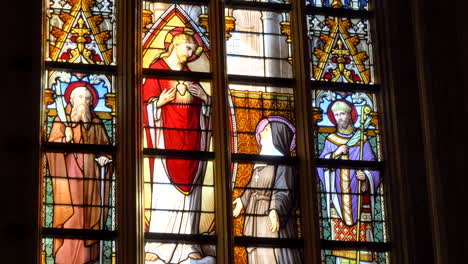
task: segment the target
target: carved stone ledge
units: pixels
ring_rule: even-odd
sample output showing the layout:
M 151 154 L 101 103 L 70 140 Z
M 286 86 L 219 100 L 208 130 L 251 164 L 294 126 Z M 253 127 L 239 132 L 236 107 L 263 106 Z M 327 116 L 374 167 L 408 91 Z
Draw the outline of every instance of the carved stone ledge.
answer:
M 55 92 L 56 91 L 49 89 L 45 89 L 44 94 L 44 102 L 45 106 L 52 104 L 55 102 L 55 96 L 54 98 Z
M 109 93 L 105 95 L 105 105 L 110 108 L 112 109 L 111 116 L 115 116 L 116 114 L 116 94 L 114 93 Z

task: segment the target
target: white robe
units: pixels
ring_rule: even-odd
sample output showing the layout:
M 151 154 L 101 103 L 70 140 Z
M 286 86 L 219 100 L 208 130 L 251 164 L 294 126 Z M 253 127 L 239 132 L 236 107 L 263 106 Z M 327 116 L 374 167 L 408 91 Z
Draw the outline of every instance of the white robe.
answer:
M 200 161 L 191 192 L 187 195 L 181 192 L 170 182 L 166 166 L 166 160 L 163 158 L 155 158 L 154 162 L 151 207 L 151 218 L 149 228 L 149 232 L 160 233 L 183 234 L 199 234 L 202 185 L 204 176 L 206 169 L 206 161 Z M 194 244 L 185 244 L 152 242 L 148 242 L 145 247 L 145 252 L 158 255 L 159 261 L 145 263 L 190 263 L 188 255 L 196 252 L 201 253 L 200 245 Z M 164 139 L 163 122 L 161 115 L 161 109 L 156 107 L 157 100 L 146 106 L 147 110 L 150 129 L 151 139 L 156 149 L 165 149 Z M 210 110 L 208 106 L 203 104 L 200 115 L 200 126 L 201 130 L 211 130 L 211 123 L 209 118 Z M 202 132 L 201 143 L 201 151 L 209 151 L 209 146 L 210 132 Z

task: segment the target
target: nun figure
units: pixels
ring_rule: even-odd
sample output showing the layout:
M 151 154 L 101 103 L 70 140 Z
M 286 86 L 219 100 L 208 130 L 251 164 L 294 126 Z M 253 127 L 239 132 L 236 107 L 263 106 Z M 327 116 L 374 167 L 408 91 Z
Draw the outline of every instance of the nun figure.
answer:
M 233 202 L 233 216 L 237 218 L 244 207 L 245 211 L 245 218 L 243 232 L 244 236 L 268 238 L 297 238 L 297 229 L 295 211 L 297 207 L 294 190 L 295 174 L 293 167 L 284 165 L 258 164 L 254 165 L 252 176 L 243 194 Z M 256 139 L 260 149 L 260 155 L 270 155 L 288 157 L 295 148 L 295 128 L 287 119 L 279 116 L 269 116 L 258 123 L 256 130 Z M 273 263 L 284 264 L 302 263 L 300 252 L 296 249 L 285 248 L 247 247 L 249 264 Z

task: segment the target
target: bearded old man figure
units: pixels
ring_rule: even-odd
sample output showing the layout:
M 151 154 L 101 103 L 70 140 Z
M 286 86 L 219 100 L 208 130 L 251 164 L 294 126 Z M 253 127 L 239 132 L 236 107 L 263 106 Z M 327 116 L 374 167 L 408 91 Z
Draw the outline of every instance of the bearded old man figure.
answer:
M 104 156 L 86 153 L 47 153 L 47 159 L 49 171 L 52 178 L 54 205 L 53 228 L 90 229 L 102 229 L 101 224 L 105 222 L 109 197 L 109 181 L 112 171 L 110 164 L 110 156 Z M 82 81 L 72 83 L 68 86 L 64 96 L 67 103 L 65 110 L 67 120 L 62 120 L 58 117 L 55 118 L 48 141 L 60 143 L 87 144 L 107 145 L 111 143 L 102 122 L 93 110 L 98 101 L 98 93 L 89 83 Z M 56 263 L 71 263 L 75 264 L 90 263 L 99 259 L 99 242 L 94 240 L 54 239 L 54 254 Z M 100 168 L 105 166 L 105 175 L 101 175 Z M 104 197 L 100 197 L 103 189 Z M 104 181 L 100 180 L 104 177 Z
M 350 169 L 342 168 L 333 169 L 321 168 L 317 168 L 319 178 L 325 195 L 327 208 L 327 214 L 330 220 L 331 228 L 331 239 L 343 241 L 358 241 L 357 236 L 358 221 L 360 220 L 359 241 L 364 242 L 373 242 L 372 227 L 372 221 L 374 213 L 374 196 L 380 183 L 380 176 L 378 171 Z M 356 160 L 360 160 L 360 149 L 362 145 L 363 151 L 362 160 L 369 161 L 377 160 L 366 136 L 363 143 L 358 142 L 354 145 L 350 146 L 346 145 L 356 131 L 354 124 L 357 119 L 357 113 L 354 105 L 344 100 L 337 100 L 329 106 L 328 115 L 331 122 L 336 125 L 337 131 L 331 134 L 326 138 L 320 158 L 329 159 Z M 356 252 L 351 250 L 333 250 L 332 253 L 336 258 L 336 264 L 354 263 L 357 257 Z M 374 263 L 374 257 L 372 253 L 367 251 L 361 251 L 360 256 L 360 263 Z M 361 208 L 358 209 L 358 194 L 361 195 Z M 357 189 L 361 181 L 361 190 Z
M 211 99 L 198 82 L 171 80 L 156 78 L 148 78 L 143 87 L 145 134 L 148 148 L 167 149 L 189 151 L 208 151 L 211 132 L 210 109 Z M 199 234 L 202 185 L 206 169 L 207 162 L 190 159 L 158 158 L 150 158 L 150 172 L 152 181 L 151 218 L 149 225 L 149 232 L 180 234 Z M 183 71 L 188 72 L 187 62 L 196 60 L 202 44 L 200 37 L 188 28 L 175 28 L 166 35 L 165 50 L 149 68 L 153 69 Z M 146 263 L 181 263 L 202 258 L 202 251 L 199 245 L 194 244 L 190 245 L 186 244 L 149 242 L 146 246 Z

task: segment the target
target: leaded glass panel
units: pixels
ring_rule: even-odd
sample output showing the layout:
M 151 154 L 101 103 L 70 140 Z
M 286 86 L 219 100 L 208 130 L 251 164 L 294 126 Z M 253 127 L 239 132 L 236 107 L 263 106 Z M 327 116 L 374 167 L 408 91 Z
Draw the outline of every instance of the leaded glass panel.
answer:
M 145 218 L 146 228 L 149 232 L 160 233 L 183 234 L 195 234 L 214 235 L 214 189 L 213 162 L 208 160 L 200 160 L 188 158 L 173 158 L 149 157 L 144 159 L 145 171 L 144 169 L 145 189 Z
M 368 0 L 307 0 L 307 30 L 309 46 L 309 56 L 311 67 L 312 107 L 309 113 L 313 128 L 310 132 L 313 136 L 317 166 L 316 170 L 320 221 L 320 235 L 322 242 L 322 263 L 330 264 L 389 263 L 388 252 L 389 248 L 386 230 L 386 216 L 384 194 L 381 132 L 381 110 L 377 104 L 379 85 L 376 86 L 373 44 L 371 34 L 371 25 Z M 330 14 L 341 14 L 334 17 Z
M 197 72 L 210 72 L 209 55 L 209 44 L 207 28 L 208 24 L 208 12 L 206 6 L 191 5 L 171 4 L 148 1 L 143 1 L 143 39 L 142 46 L 143 68 L 162 70 L 184 71 Z
M 142 16 L 143 28 L 142 53 L 144 78 L 142 87 L 144 136 L 143 141 L 145 158 L 143 164 L 146 242 L 145 247 L 145 259 L 147 263 L 185 263 L 199 260 L 202 263 L 215 263 L 216 249 L 215 243 L 206 243 L 206 239 L 215 241 L 215 224 L 214 181 L 212 131 L 212 90 L 210 76 L 210 50 L 207 5 L 170 4 L 151 1 L 143 1 L 143 12 Z M 167 78 L 168 72 L 173 72 L 178 78 Z M 204 79 L 199 78 L 200 74 L 204 74 Z
M 116 41 L 115 37 L 116 33 L 115 26 L 116 22 L 115 17 L 115 2 L 112 0 L 78 1 L 66 0 L 68 1 L 46 0 L 47 14 L 47 42 L 48 48 L 44 49 L 46 53 L 46 61 L 87 64 L 108 65 L 115 65 L 115 51 Z
M 362 92 L 341 92 L 329 90 L 315 90 L 312 100 L 312 113 L 316 131 L 316 156 L 323 159 L 348 160 L 359 160 L 374 161 L 381 160 L 381 141 L 379 125 L 379 115 L 375 98 L 375 94 Z M 342 150 L 337 150 L 338 147 L 343 145 Z M 361 147 L 363 151 L 361 154 Z
M 297 185 L 298 177 L 294 158 L 296 154 L 296 136 L 293 89 L 285 87 L 273 87 L 257 85 L 242 85 L 233 83 L 229 85 L 231 98 L 231 112 L 233 123 L 233 160 L 240 160 L 232 164 L 233 210 L 233 232 L 236 237 L 251 238 L 250 244 L 245 247 L 237 246 L 234 251 L 235 263 L 254 263 L 261 259 L 270 261 L 279 256 L 278 263 L 301 263 L 302 256 L 299 249 L 274 249 L 274 243 L 281 243 L 282 239 L 290 239 L 295 241 L 301 237 L 301 221 Z M 255 244 L 255 238 L 272 239 L 261 246 Z M 240 161 L 245 158 L 253 161 Z
M 295 123 L 294 104 L 294 96 L 292 88 L 282 87 L 275 87 L 255 85 L 250 85 L 230 84 L 231 114 L 232 118 L 234 153 L 258 154 L 260 150 L 259 142 L 256 139 L 256 127 L 261 120 L 270 116 L 278 116 L 283 117 L 293 124 Z M 295 155 L 294 151 L 291 155 Z
M 265 2 L 275 4 L 289 4 L 292 2 L 289 0 L 265 0 L 267 1 L 262 1 Z M 257 0 L 241 0 L 239 1 L 252 2 L 260 2 Z M 234 0 L 226 0 L 227 3 L 234 2 L 236 1 Z
M 115 178 L 116 112 L 115 66 L 116 62 L 116 28 L 115 5 L 114 0 L 77 1 L 67 0 L 63 1 L 45 0 L 44 52 L 45 69 L 42 91 L 42 109 L 41 144 L 43 148 L 43 155 L 41 167 L 42 198 L 42 246 L 41 255 L 43 263 L 115 263 L 115 227 L 116 220 L 115 203 L 116 199 Z
M 46 141 L 58 143 L 115 145 L 116 105 L 116 94 L 114 86 L 114 79 L 112 75 L 100 74 L 91 74 L 74 72 L 56 71 L 48 71 L 47 85 L 44 91 L 44 102 L 45 106 L 44 113 L 44 125 Z
M 252 245 L 250 246 L 242 246 L 244 247 L 238 246 L 234 247 L 235 256 L 234 261 L 235 264 L 258 263 L 264 263 L 265 260 L 274 261 L 270 263 L 292 263 L 299 264 L 304 263 L 300 260 L 296 260 L 296 262 L 285 262 L 279 259 L 275 262 L 277 260 L 270 260 L 270 258 L 258 257 L 250 257 L 249 252 L 255 252 L 262 256 L 267 256 L 278 255 L 276 256 L 285 255 L 302 255 L 302 249 L 295 247 L 287 247 L 292 245 L 282 247 L 274 246 L 269 247 L 264 245 Z
M 374 71 L 372 41 L 370 35 L 370 27 L 368 19 L 358 18 L 337 17 L 320 15 L 308 15 L 307 20 L 308 34 L 311 63 L 311 76 L 312 80 L 335 82 L 363 84 L 374 84 Z
M 116 245 L 115 241 L 107 240 L 91 240 L 50 238 L 43 238 L 41 244 L 44 254 L 42 256 L 41 263 L 46 264 L 73 263 L 81 263 L 104 264 L 111 264 L 116 262 Z M 72 247 L 76 249 L 73 255 L 68 255 L 64 254 L 59 251 L 60 247 Z
M 76 152 L 71 153 L 53 152 L 45 153 L 46 161 L 44 180 L 44 204 L 43 227 L 48 228 L 56 228 L 104 230 L 114 230 L 115 226 L 115 177 L 114 175 L 115 159 L 112 155 L 104 153 L 99 154 Z
M 369 6 L 368 0 L 306 0 L 306 4 L 311 6 L 325 8 L 339 8 L 357 10 L 368 10 Z
M 228 74 L 248 75 L 252 76 L 271 77 L 281 77 L 288 78 L 292 77 L 290 35 L 286 34 L 285 28 L 290 27 L 289 20 L 289 13 L 280 13 L 264 11 L 257 11 L 237 9 L 226 9 L 226 23 L 233 19 L 231 26 L 227 32 L 226 51 L 227 49 L 227 70 Z
M 211 124 L 212 101 L 211 94 L 211 85 L 209 81 L 175 80 L 171 80 L 153 77 L 144 78 L 143 90 L 144 110 L 143 108 L 144 120 L 144 147 L 148 148 L 178 150 L 191 151 L 209 151 L 213 148 L 210 143 L 212 131 Z
M 233 193 L 234 203 L 234 234 L 237 236 L 244 236 L 266 238 L 299 238 L 301 233 L 300 224 L 300 211 L 298 205 L 298 192 L 296 188 L 297 180 L 297 170 L 291 165 L 278 164 L 263 162 L 240 162 L 236 164 L 237 166 L 237 171 Z
M 317 171 L 319 182 L 318 190 L 320 195 L 319 204 L 320 202 L 321 230 L 321 238 L 327 240 L 343 241 L 366 242 L 387 242 L 387 236 L 385 230 L 385 216 L 382 180 L 382 175 L 381 171 L 370 169 L 356 169 L 345 167 L 341 168 L 331 167 L 318 167 Z M 359 237 L 357 230 L 360 230 Z
M 358 250 L 322 250 L 321 254 L 322 256 L 322 263 L 329 264 L 341 263 L 342 264 L 365 264 L 369 263 L 382 264 L 389 264 L 390 260 L 389 253 L 385 252 L 380 252 L 365 250 L 359 250 L 359 262 L 357 262 L 358 256 Z

